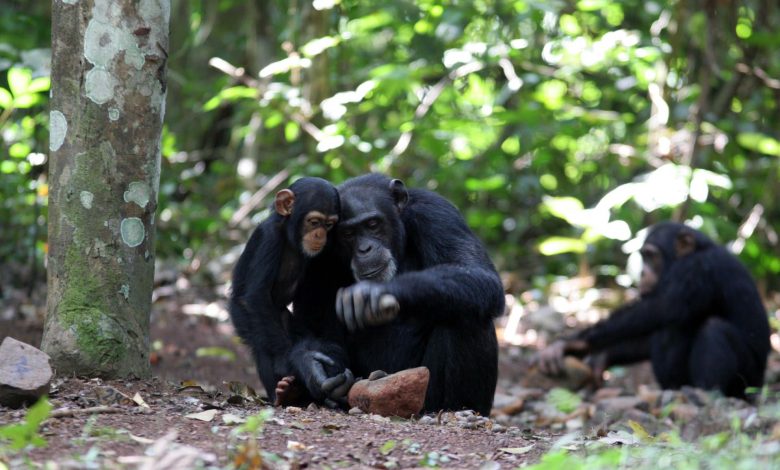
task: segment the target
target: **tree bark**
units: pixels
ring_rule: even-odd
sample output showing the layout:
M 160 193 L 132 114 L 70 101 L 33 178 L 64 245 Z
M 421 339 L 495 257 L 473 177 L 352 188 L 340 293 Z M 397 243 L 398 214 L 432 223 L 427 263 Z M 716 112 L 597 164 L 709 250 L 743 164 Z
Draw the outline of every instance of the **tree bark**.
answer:
M 58 373 L 108 377 L 149 376 L 149 324 L 154 268 L 154 222 L 160 174 L 160 141 L 165 105 L 170 0 L 52 0 L 52 89 L 50 123 L 50 191 L 49 214 L 48 301 L 42 344 Z

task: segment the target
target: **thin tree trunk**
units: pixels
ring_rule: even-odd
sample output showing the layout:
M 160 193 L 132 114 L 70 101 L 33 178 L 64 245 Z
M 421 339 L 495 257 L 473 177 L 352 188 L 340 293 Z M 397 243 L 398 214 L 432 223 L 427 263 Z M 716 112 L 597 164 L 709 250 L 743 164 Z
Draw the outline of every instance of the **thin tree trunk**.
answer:
M 50 130 L 50 174 L 48 292 L 47 314 L 42 345 L 59 373 L 110 377 L 145 376 L 149 375 L 149 321 L 154 268 L 154 219 L 160 175 L 160 142 L 166 90 L 165 71 L 168 43 L 170 0 L 53 0 L 52 37 L 52 88 Z

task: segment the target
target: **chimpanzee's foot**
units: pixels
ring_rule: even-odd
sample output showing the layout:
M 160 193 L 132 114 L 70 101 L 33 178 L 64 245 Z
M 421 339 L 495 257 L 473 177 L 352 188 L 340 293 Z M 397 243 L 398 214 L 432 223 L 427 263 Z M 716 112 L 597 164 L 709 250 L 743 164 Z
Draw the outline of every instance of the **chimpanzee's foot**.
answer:
M 293 376 L 286 376 L 279 380 L 275 390 L 276 398 L 274 402 L 274 406 L 296 406 L 305 404 L 305 399 L 306 395 L 304 386 Z

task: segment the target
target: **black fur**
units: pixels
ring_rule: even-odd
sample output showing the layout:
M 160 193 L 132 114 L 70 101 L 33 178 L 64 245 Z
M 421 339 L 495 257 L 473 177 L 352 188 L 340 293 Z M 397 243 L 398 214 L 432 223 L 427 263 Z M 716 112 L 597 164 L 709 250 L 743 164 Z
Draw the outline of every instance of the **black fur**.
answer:
M 592 351 L 605 351 L 608 365 L 634 362 L 645 359 L 651 359 L 655 376 L 662 388 L 677 388 L 686 385 L 719 390 L 728 396 L 745 397 L 745 388 L 762 386 L 770 345 L 767 315 L 754 282 L 749 273 L 736 257 L 701 233 L 681 224 L 663 223 L 652 227 L 645 243 L 651 243 L 661 249 L 665 267 L 654 290 L 637 302 L 622 307 L 607 319 L 580 333 L 579 338 L 587 342 Z M 674 248 L 675 239 L 682 229 L 694 235 L 695 250 L 689 254 L 676 258 Z
M 449 202 L 433 192 L 417 189 L 406 190 L 401 183 L 376 173 L 348 180 L 338 188 L 342 205 L 340 224 L 337 235 L 340 251 L 324 270 L 320 259 L 314 261 L 305 281 L 306 287 L 296 299 L 293 319 L 299 335 L 296 348 L 325 350 L 332 357 L 339 356 L 358 375 L 366 377 L 374 370 L 383 370 L 390 373 L 418 366 L 427 366 L 431 374 L 424 410 L 430 412 L 440 410 L 473 409 L 485 415 L 490 411 L 497 379 L 497 344 L 493 319 L 504 312 L 504 299 L 501 281 L 483 245 L 470 230 L 458 210 Z M 400 306 L 398 317 L 387 325 L 371 326 L 348 333 L 334 319 L 333 308 L 337 289 L 354 283 L 350 263 L 359 236 L 363 238 L 366 251 L 389 248 L 397 268 L 395 276 L 385 282 L 374 282 L 383 292 L 394 296 Z M 367 236 L 365 227 L 348 224 L 373 213 L 380 220 Z
M 305 214 L 315 210 L 327 215 L 336 215 L 339 211 L 339 198 L 335 187 L 325 180 L 318 178 L 300 178 L 289 187 L 295 195 L 295 202 L 291 216 L 282 216 L 271 207 L 271 215 L 256 228 L 246 245 L 234 269 L 229 311 L 237 333 L 250 348 L 261 380 L 271 401 L 275 400 L 275 388 L 281 378 L 293 373 L 287 357 L 292 343 L 288 331 L 289 313 L 287 306 L 293 299 L 296 290 L 310 260 L 302 251 L 302 226 Z

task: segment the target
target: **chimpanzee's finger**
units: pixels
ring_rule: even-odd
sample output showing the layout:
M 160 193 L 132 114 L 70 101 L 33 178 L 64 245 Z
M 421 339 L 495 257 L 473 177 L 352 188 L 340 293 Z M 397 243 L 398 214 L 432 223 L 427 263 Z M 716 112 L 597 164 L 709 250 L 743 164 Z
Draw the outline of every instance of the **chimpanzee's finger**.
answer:
M 319 352 L 314 352 L 311 357 L 315 360 L 320 362 L 331 366 L 335 366 L 335 361 L 331 358 L 323 353 Z
M 339 399 L 345 397 L 349 391 L 354 382 L 354 377 L 349 369 L 345 369 L 344 374 L 344 382 L 335 388 L 328 394 L 331 399 Z
M 343 312 L 343 316 L 342 320 L 347 327 L 349 331 L 355 331 L 356 328 L 354 308 L 352 298 L 353 298 L 352 293 L 350 288 L 344 288 L 341 297 Z
M 326 395 L 331 396 L 331 392 L 339 386 L 343 384 L 346 379 L 345 373 L 341 373 L 337 375 L 329 378 L 328 378 L 322 382 L 321 389 Z
M 365 311 L 364 312 L 365 301 L 364 296 L 362 290 L 359 286 L 355 286 L 352 290 L 352 303 L 354 311 L 355 328 L 363 329 L 364 325 Z

